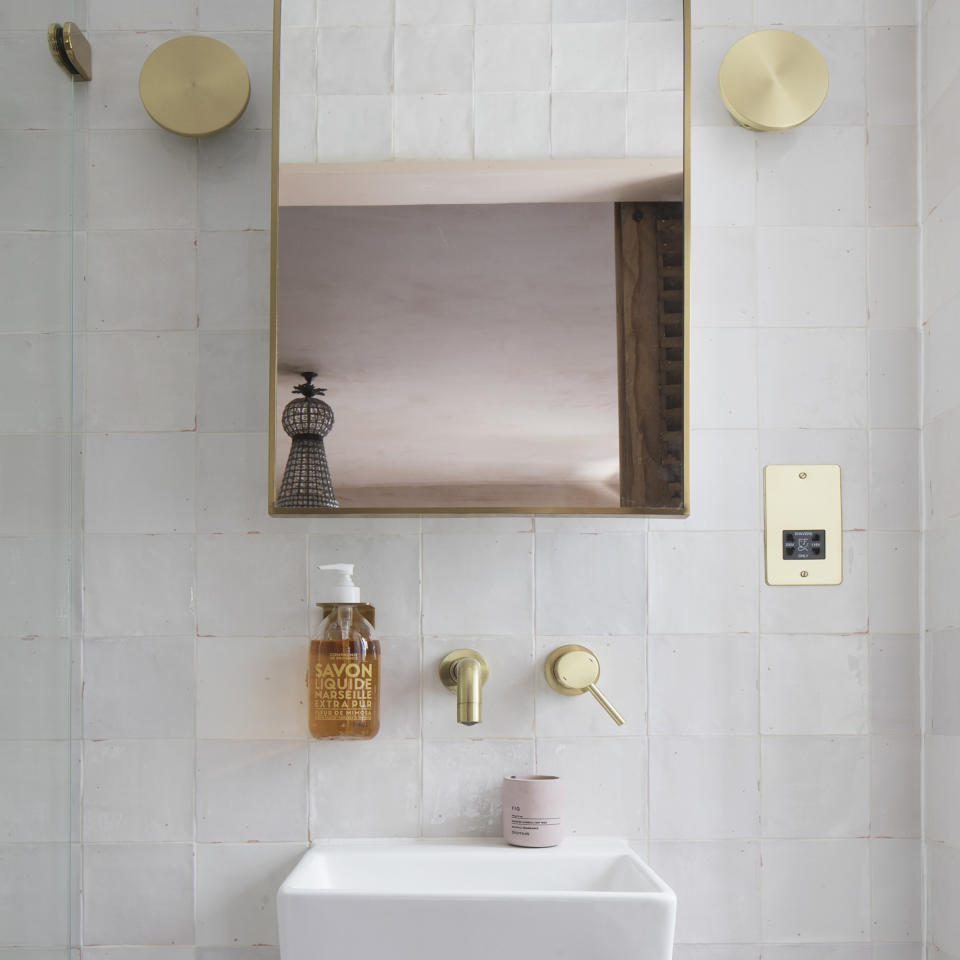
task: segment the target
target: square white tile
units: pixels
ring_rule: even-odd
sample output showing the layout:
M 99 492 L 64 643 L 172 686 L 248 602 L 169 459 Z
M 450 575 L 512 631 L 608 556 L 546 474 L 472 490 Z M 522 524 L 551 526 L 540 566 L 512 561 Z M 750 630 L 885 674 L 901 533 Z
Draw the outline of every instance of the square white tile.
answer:
M 918 466 L 921 461 L 920 445 L 921 439 L 919 430 L 872 430 L 870 434 L 870 461 L 871 471 L 870 524 L 872 530 L 919 530 L 921 525 L 920 480 Z
M 393 153 L 393 98 L 389 95 L 342 95 L 331 94 L 319 96 L 316 106 L 316 155 L 319 162 L 350 162 L 389 159 Z
M 5 602 L 0 608 L 0 636 L 29 638 L 36 637 L 66 637 L 70 633 L 67 556 L 69 540 L 65 534 L 39 537 L 18 537 L 0 538 L 0 582 L 5 583 Z
M 40 231 L 31 233 L 0 233 L 0 278 L 5 294 L 5 308 L 0 319 L 0 331 L 30 333 L 67 332 L 70 321 L 68 305 L 72 296 L 71 283 L 71 234 L 67 232 Z
M 85 639 L 83 645 L 83 737 L 90 740 L 144 738 L 191 738 L 194 734 L 194 655 L 195 641 L 193 637 L 166 637 L 162 638 Z
M 869 125 L 914 125 L 917 115 L 917 29 L 913 26 L 883 26 L 866 30 L 867 67 L 866 82 L 868 121 Z M 875 0 L 871 0 L 867 7 L 875 7 Z
M 70 525 L 69 496 L 70 439 L 61 435 L 23 434 L 0 437 L 0 490 L 4 491 L 0 506 L 0 528 L 5 536 L 57 533 L 68 533 Z
M 48 741 L 40 740 L 1 740 L 0 745 L 0 761 L 5 772 L 5 786 L 0 798 L 0 843 L 65 842 L 69 839 L 70 824 L 66 805 L 69 792 L 69 743 L 65 740 Z
M 71 155 L 72 133 L 64 131 L 38 131 L 0 130 L 0 155 L 8 172 L 0 184 L 0 230 L 45 230 L 64 231 L 70 228 L 71 192 L 70 164 L 64 163 L 63 158 Z M 9 175 L 10 170 L 17 173 L 13 176 Z
M 554 0 L 553 7 L 553 21 L 564 23 L 569 22 L 588 23 L 623 20 L 625 13 L 624 0 Z
M 895 226 L 914 225 L 918 222 L 916 180 L 916 129 L 911 126 L 875 126 L 870 129 L 869 143 L 866 153 L 868 220 L 869 226 Z M 928 191 L 925 195 L 926 204 L 932 202 L 930 192 L 939 185 L 928 181 Z
M 395 153 L 398 158 L 413 159 L 470 159 L 473 155 L 473 96 L 465 94 L 433 94 L 429 95 L 403 95 L 395 97 L 395 126 L 396 132 Z
M 322 26 L 318 33 L 317 46 L 317 92 L 321 94 L 388 94 L 393 89 L 394 67 L 394 32 L 392 28 L 357 26 L 332 27 Z
M 761 428 L 853 428 L 866 426 L 868 413 L 867 390 L 867 346 L 865 330 L 852 329 L 784 329 L 761 329 L 758 333 L 759 394 L 762 399 L 759 415 Z M 796 369 L 805 371 L 805 390 L 797 391 L 784 389 L 784 385 L 793 381 Z
M 533 631 L 533 533 L 430 533 L 425 531 L 422 538 L 423 616 L 423 634 L 442 636 L 468 635 L 473 636 L 491 635 L 528 637 Z
M 65 919 L 70 908 L 70 846 L 66 843 L 15 843 L 0 845 L 0 861 L 3 865 L 0 875 L 0 919 L 5 939 L 26 947 L 59 947 L 64 950 L 69 933 Z M 23 950 L 24 955 L 33 957 L 33 953 Z M 42 897 L 37 896 L 37 890 L 45 891 Z M 51 923 L 51 917 L 64 920 Z M 44 957 L 38 950 L 37 956 Z
M 396 37 L 396 91 L 401 94 L 467 93 L 473 89 L 474 63 L 474 32 L 472 26 L 441 25 L 398 26 Z M 364 89 L 349 92 L 376 92 Z
M 756 139 L 740 127 L 712 126 L 693 127 L 690 134 L 691 222 L 695 228 L 703 226 L 716 227 L 753 226 L 757 219 L 757 168 Z
M 655 22 L 631 23 L 628 29 L 628 88 L 632 91 L 683 91 L 683 25 L 681 19 Z
M 777 838 L 800 837 L 818 838 L 864 836 L 869 832 L 870 810 L 869 786 L 870 782 L 869 740 L 865 737 L 781 737 L 763 736 L 762 741 L 762 830 L 764 836 Z
M 513 93 L 525 91 L 549 91 L 551 82 L 551 32 L 548 24 L 496 24 L 476 27 L 476 90 L 483 92 Z
M 863 734 L 868 731 L 868 664 L 867 641 L 864 636 L 760 636 L 760 725 L 762 734 L 800 735 Z
M 960 647 L 957 630 L 940 631 L 926 634 L 925 655 L 925 671 L 924 694 L 926 698 L 926 729 L 935 734 L 954 735 L 960 734 L 960 701 L 955 697 L 953 679 L 958 675 L 957 669 L 960 664 Z
M 271 946 L 277 941 L 276 890 L 307 848 L 306 843 L 198 844 L 196 857 L 197 891 L 197 912 L 196 941 L 199 946 Z
M 551 0 L 476 0 L 476 24 L 532 23 L 551 23 Z
M 868 840 L 863 839 L 824 839 L 820 840 L 768 840 L 763 842 L 762 894 L 764 906 L 762 934 L 766 940 L 798 942 L 807 941 L 864 941 L 870 939 L 870 886 Z
M 264 432 L 267 426 L 268 408 L 268 378 L 266 374 L 269 364 L 268 335 L 264 332 L 218 332 L 199 334 L 199 375 L 197 420 L 198 430 L 205 432 Z
M 652 93 L 638 92 L 629 92 L 627 110 L 627 155 L 634 157 L 659 157 L 664 158 L 681 157 L 683 150 L 683 124 L 682 93 L 673 91 L 657 91 Z
M 624 157 L 626 148 L 626 94 L 614 92 L 580 93 L 552 93 L 551 100 L 551 148 L 553 157 L 584 158 Z
M 759 283 L 759 315 L 761 324 L 767 326 L 861 327 L 867 323 L 866 292 L 866 243 L 863 229 L 854 227 L 761 227 L 757 233 L 757 248 Z M 816 284 L 810 284 L 810 276 L 817 276 Z
M 93 533 L 188 533 L 194 531 L 194 492 L 196 472 L 196 433 L 182 433 L 131 435 L 86 435 L 83 446 L 84 482 L 84 530 Z
M 873 918 L 871 935 L 878 940 L 901 941 L 916 941 L 921 937 L 924 890 L 922 875 L 922 854 L 920 840 L 873 839 L 870 845 L 870 856 Z
M 85 413 L 85 429 L 92 433 L 164 431 L 188 431 L 196 429 L 196 399 L 198 340 L 196 332 L 97 332 L 86 336 Z M 142 374 L 149 369 L 149 378 Z
M 555 92 L 612 92 L 625 90 L 627 85 L 625 23 L 621 21 L 609 23 L 554 23 L 552 30 L 552 70 L 551 89 Z
M 194 939 L 194 851 L 191 843 L 113 843 L 109 844 L 85 844 L 83 862 L 83 917 L 85 942 L 92 944 L 191 944 Z M 143 910 L 143 903 L 150 903 L 150 910 Z
M 921 534 L 909 532 L 886 532 L 872 531 L 870 535 L 870 629 L 885 633 L 909 633 L 920 630 L 921 574 Z
M 720 636 L 653 636 L 649 638 L 649 728 L 651 734 L 696 735 L 749 735 L 758 733 L 758 638 L 748 634 Z
M 805 226 L 859 226 L 866 222 L 864 199 L 864 160 L 866 148 L 866 130 L 860 126 L 813 126 L 795 128 L 774 139 L 757 137 L 757 197 L 759 222 L 764 225 Z
M 68 639 L 31 636 L 0 639 L 0 657 L 6 666 L 0 677 L 0 728 L 8 738 L 68 739 L 70 734 L 70 719 L 64 692 L 70 689 L 70 648 Z
M 921 676 L 921 638 L 915 635 L 897 636 L 881 636 L 870 637 L 870 719 L 872 732 L 882 734 L 916 734 L 920 732 L 922 719 L 921 710 L 922 691 Z M 929 644 L 934 642 L 935 635 L 928 639 Z M 931 697 L 932 692 L 928 688 L 926 696 Z M 946 677 L 953 675 L 947 670 Z M 935 668 L 934 677 L 939 674 Z M 932 658 L 936 664 L 936 654 Z
M 267 331 L 269 324 L 269 271 L 261 268 L 269 259 L 269 234 L 261 231 L 235 231 L 213 232 L 205 231 L 199 234 L 198 262 L 199 280 L 197 313 L 199 326 L 205 332 L 216 330 L 247 330 L 259 332 Z
M 306 538 L 296 534 L 198 536 L 197 541 L 198 630 L 200 636 L 307 636 Z
M 10 401 L 0 411 L 0 431 L 5 434 L 70 432 L 70 361 L 71 337 L 62 333 L 10 335 L 3 337 L 4 350 L 0 354 L 0 378 L 5 384 Z M 36 389 L 39 382 L 45 386 L 43 390 Z
M 758 263 L 756 250 L 757 232 L 747 227 L 699 226 L 691 234 L 691 261 L 697 265 L 690 275 L 692 324 L 697 327 L 754 326 L 757 322 L 758 283 L 757 279 Z
M 734 428 L 755 429 L 757 425 L 757 335 L 754 330 L 733 328 L 701 328 L 691 346 L 691 368 L 697 370 L 690 387 L 691 422 L 694 429 L 729 429 Z
M 920 425 L 920 399 L 921 395 L 920 374 L 920 330 L 871 330 L 869 334 L 870 411 L 872 428 L 914 428 Z
M 197 838 L 198 842 L 306 841 L 308 833 L 307 789 L 307 747 L 302 741 L 226 741 L 200 740 L 197 744 L 196 770 Z
M 747 532 L 713 533 L 672 533 L 653 531 L 649 534 L 649 631 L 658 634 L 676 634 L 756 632 L 758 624 L 758 598 L 761 549 L 759 535 Z M 698 584 L 696 602 L 690 603 L 690 583 Z
M 867 256 L 869 325 L 876 328 L 911 328 L 918 326 L 918 259 L 920 248 L 918 227 L 872 227 L 867 230 Z
M 530 774 L 534 772 L 536 760 L 534 740 L 505 739 L 460 741 L 444 740 L 425 740 L 422 747 L 422 806 L 421 827 L 423 836 L 485 836 L 494 837 L 502 835 L 502 781 L 505 776 Z
M 95 637 L 172 636 L 193 635 L 196 623 L 194 553 L 193 535 L 123 535 L 89 534 L 84 539 L 84 635 Z
M 540 635 L 569 636 L 639 635 L 644 632 L 646 617 L 646 543 L 642 533 L 573 534 L 537 532 L 535 542 L 536 631 Z
M 921 744 L 918 736 L 888 737 L 873 736 L 872 741 L 872 791 L 871 832 L 874 837 L 918 837 L 921 833 Z M 928 836 L 940 837 L 939 824 L 953 821 L 952 812 L 943 818 L 938 816 L 941 807 L 936 806 L 942 796 L 946 801 L 946 808 L 952 811 L 955 805 L 940 779 L 943 774 L 951 777 L 950 768 L 937 764 L 937 758 L 928 756 L 927 773 L 928 808 L 926 812 Z M 927 741 L 929 746 L 936 738 Z
M 758 836 L 760 823 L 760 754 L 758 737 L 693 737 L 651 736 L 650 741 L 650 838 L 656 839 L 708 840 Z
M 87 234 L 86 295 L 87 330 L 195 330 L 197 323 L 196 282 L 197 270 L 196 233 L 191 230 L 128 230 L 92 231 Z
M 476 99 L 476 158 L 541 158 L 550 155 L 550 95 L 546 93 L 479 93 Z
M 310 838 L 347 837 L 406 837 L 419 835 L 420 809 L 420 744 L 415 740 L 394 741 L 379 738 L 369 741 L 326 741 L 310 743 Z
M 172 137 L 165 131 L 151 129 L 142 131 L 91 131 L 88 137 L 88 192 L 89 228 L 94 229 L 158 229 L 195 228 L 198 221 L 197 193 L 198 153 L 196 141 L 188 138 Z
M 194 786 L 195 744 L 193 740 L 123 740 L 85 741 L 83 760 L 83 836 L 85 843 L 129 841 L 138 843 L 192 841 L 194 833 Z
M 268 230 L 270 221 L 270 168 L 272 143 L 269 131 L 257 131 L 235 128 L 199 142 L 198 176 L 199 180 L 199 225 L 202 230 Z
M 309 648 L 305 637 L 260 639 L 200 637 L 197 641 L 197 736 L 205 738 L 246 740 L 271 739 L 303 739 L 307 734 L 306 681 Z
M 676 940 L 681 943 L 752 943 L 761 940 L 760 893 L 761 863 L 759 842 L 754 840 L 726 840 L 706 842 L 670 841 L 651 841 L 649 849 L 650 864 L 678 895 Z

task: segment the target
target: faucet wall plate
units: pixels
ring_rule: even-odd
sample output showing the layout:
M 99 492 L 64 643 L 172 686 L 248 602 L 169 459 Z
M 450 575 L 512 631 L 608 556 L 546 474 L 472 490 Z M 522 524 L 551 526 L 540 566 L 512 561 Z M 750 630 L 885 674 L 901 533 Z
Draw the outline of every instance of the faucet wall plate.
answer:
M 588 685 L 595 682 L 599 675 L 599 667 L 598 664 L 595 675 L 585 681 L 582 685 L 576 683 L 574 687 L 563 684 L 558 678 L 556 672 L 557 661 L 566 654 L 573 652 L 582 652 L 588 654 L 592 657 L 592 653 L 587 648 L 577 644 L 568 644 L 557 648 L 548 655 L 544 668 L 545 678 L 552 689 L 566 696 L 578 696 L 587 692 Z

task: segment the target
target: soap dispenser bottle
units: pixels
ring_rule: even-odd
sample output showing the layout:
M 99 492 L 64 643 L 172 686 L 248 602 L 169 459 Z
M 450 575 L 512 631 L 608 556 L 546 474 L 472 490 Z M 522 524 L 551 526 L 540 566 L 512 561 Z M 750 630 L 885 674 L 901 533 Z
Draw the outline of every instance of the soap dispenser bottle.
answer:
M 375 639 L 372 623 L 373 607 L 360 602 L 360 591 L 353 581 L 353 564 L 326 564 L 317 569 L 339 571 L 340 577 L 330 593 L 330 601 L 318 604 L 325 616 L 310 644 L 308 683 L 309 729 L 312 736 L 319 739 L 371 739 L 379 729 L 380 643 Z

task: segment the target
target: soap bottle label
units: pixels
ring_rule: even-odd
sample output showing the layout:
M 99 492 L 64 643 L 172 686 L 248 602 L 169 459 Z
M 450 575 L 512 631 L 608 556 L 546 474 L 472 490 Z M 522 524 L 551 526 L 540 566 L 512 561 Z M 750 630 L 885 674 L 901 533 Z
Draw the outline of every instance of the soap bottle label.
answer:
M 378 663 L 362 661 L 359 653 L 347 652 L 334 652 L 315 663 L 312 688 L 313 719 L 317 722 L 333 721 L 360 722 L 369 722 L 373 720 Z

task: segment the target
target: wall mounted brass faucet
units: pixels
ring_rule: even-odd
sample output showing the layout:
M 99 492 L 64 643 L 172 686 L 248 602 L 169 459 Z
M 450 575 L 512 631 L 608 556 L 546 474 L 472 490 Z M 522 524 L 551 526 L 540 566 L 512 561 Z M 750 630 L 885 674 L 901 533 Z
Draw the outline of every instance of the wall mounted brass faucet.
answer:
M 579 645 L 571 644 L 556 648 L 547 658 L 544 669 L 547 682 L 555 691 L 568 696 L 575 696 L 590 692 L 614 721 L 618 725 L 624 725 L 624 719 L 597 687 L 595 682 L 599 677 L 599 664 L 595 655 L 587 648 Z
M 457 695 L 457 722 L 466 725 L 473 725 L 481 722 L 481 689 L 487 678 L 489 671 L 485 660 L 477 651 L 470 649 L 456 649 L 447 654 L 440 663 L 439 674 L 442 684 Z

